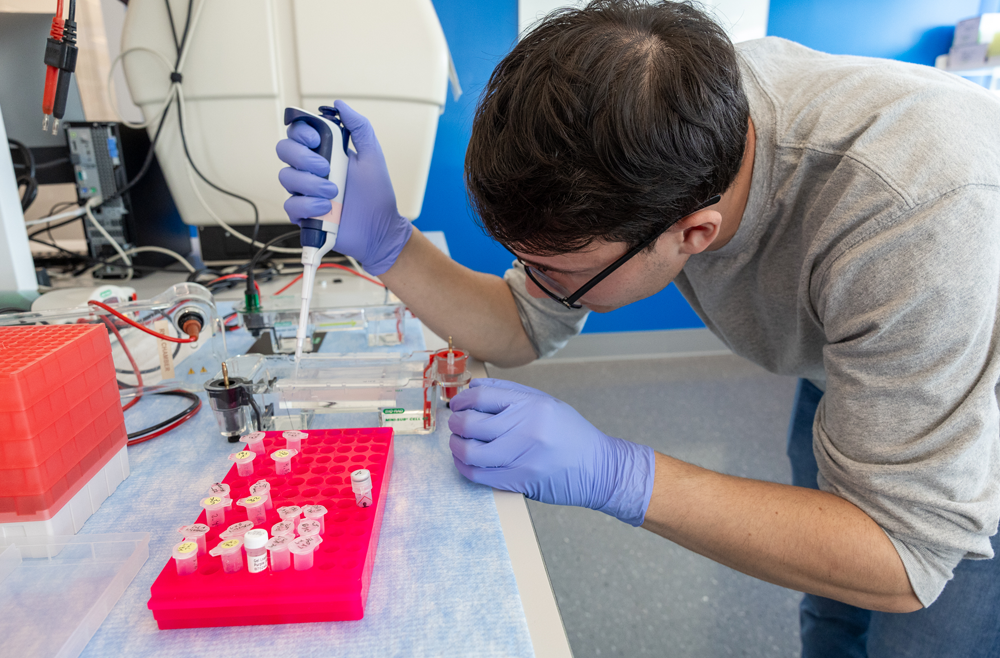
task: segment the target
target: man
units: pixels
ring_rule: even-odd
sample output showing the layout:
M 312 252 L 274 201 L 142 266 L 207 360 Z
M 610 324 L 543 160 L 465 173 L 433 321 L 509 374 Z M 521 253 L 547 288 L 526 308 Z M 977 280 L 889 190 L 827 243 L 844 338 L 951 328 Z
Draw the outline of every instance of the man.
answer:
M 1000 103 L 986 91 L 934 69 L 886 61 L 824 55 L 778 38 L 733 47 L 718 26 L 690 5 L 606 0 L 552 15 L 523 39 L 496 69 L 478 107 L 466 161 L 466 181 L 481 224 L 519 259 L 503 280 L 468 270 L 445 258 L 398 214 L 379 146 L 367 121 L 343 104 L 337 104 L 354 141 L 338 250 L 354 256 L 388 285 L 434 332 L 452 336 L 480 359 L 509 367 L 553 353 L 581 328 L 589 310 L 605 312 L 656 293 L 673 280 L 709 328 L 737 353 L 774 372 L 801 377 L 789 440 L 794 487 L 715 474 L 598 431 L 569 406 L 536 390 L 500 380 L 479 380 L 452 401 L 451 444 L 457 469 L 473 481 L 524 493 L 536 500 L 596 508 L 753 576 L 807 593 L 800 609 L 805 656 L 1000 656 L 1000 559 L 993 559 L 1000 508 L 1000 322 Z M 282 184 L 294 195 L 285 206 L 292 220 L 326 214 L 336 189 L 322 178 L 326 166 L 305 147 L 316 144 L 316 133 L 297 123 L 279 145 Z

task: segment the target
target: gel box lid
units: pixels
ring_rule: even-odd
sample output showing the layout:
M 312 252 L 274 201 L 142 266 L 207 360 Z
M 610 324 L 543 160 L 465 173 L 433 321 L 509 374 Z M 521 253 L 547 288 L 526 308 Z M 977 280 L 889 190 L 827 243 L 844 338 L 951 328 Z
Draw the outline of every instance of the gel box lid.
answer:
M 123 533 L 65 536 L 32 537 L 0 539 L 0 636 L 3 656 L 41 658 L 74 658 L 81 653 L 148 557 L 149 533 Z

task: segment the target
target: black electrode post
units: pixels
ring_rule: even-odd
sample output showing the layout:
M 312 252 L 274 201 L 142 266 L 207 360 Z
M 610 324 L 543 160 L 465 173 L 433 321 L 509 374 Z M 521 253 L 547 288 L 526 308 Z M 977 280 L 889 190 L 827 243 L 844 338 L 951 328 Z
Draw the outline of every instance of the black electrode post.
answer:
M 230 443 L 237 443 L 252 425 L 251 417 L 256 411 L 256 405 L 252 398 L 252 383 L 245 378 L 229 376 L 227 364 L 222 362 L 222 377 L 205 383 L 204 388 L 208 393 L 211 406 L 216 415 L 222 433 Z M 258 426 L 261 420 L 258 412 L 256 420 Z

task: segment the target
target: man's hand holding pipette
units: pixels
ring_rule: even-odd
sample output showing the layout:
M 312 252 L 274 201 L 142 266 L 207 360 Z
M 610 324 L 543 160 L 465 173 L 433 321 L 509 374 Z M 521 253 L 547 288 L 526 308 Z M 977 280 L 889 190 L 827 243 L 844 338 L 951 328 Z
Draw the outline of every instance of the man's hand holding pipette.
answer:
M 519 365 L 535 358 L 535 352 L 522 325 L 511 291 L 502 278 L 472 271 L 449 258 L 399 214 L 394 193 L 382 151 L 369 121 L 339 100 L 335 105 L 356 149 L 350 151 L 341 219 L 335 251 L 358 259 L 368 272 L 381 277 L 385 283 L 429 329 L 440 335 L 452 335 L 476 357 L 503 365 Z M 285 209 L 292 222 L 323 216 L 330 211 L 338 190 L 327 179 L 327 163 L 310 149 L 319 146 L 319 134 L 307 124 L 293 123 L 288 130 L 288 138 L 278 142 L 277 155 L 290 166 L 279 173 L 279 181 L 293 195 L 285 204 Z
M 394 193 L 383 153 L 369 121 L 340 100 L 334 104 L 345 127 L 350 131 L 355 150 L 350 150 L 347 180 L 340 226 L 335 248 L 337 252 L 356 258 L 368 272 L 377 276 L 382 274 L 393 265 L 412 233 L 412 224 L 398 212 Z M 331 211 L 331 200 L 337 196 L 337 187 L 328 180 L 329 163 L 309 149 L 319 145 L 319 133 L 303 122 L 294 122 L 287 129 L 288 138 L 280 141 L 276 150 L 280 159 L 289 166 L 279 172 L 279 181 L 292 196 L 283 205 L 292 223 L 299 223 L 302 219 L 322 217 Z

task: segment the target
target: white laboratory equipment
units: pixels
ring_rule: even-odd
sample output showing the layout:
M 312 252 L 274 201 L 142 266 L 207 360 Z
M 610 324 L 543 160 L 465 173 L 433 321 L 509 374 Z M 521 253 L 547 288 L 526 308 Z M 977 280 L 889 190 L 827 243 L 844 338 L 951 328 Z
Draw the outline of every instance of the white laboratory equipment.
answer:
M 176 94 L 191 160 L 216 185 L 256 201 L 262 223 L 279 224 L 288 222 L 282 206 L 288 195 L 276 178 L 283 165 L 275 155 L 275 143 L 285 135 L 284 108 L 294 106 L 313 112 L 341 98 L 371 121 L 383 149 L 401 214 L 413 220 L 421 211 L 439 117 L 444 108 L 450 78 L 456 95 L 460 93 L 445 38 L 431 0 L 383 0 L 379 2 L 351 2 L 323 0 L 194 0 L 188 45 L 178 76 L 169 69 L 178 57 L 166 4 L 161 0 L 132 0 L 126 13 L 122 44 L 122 61 L 131 96 L 149 120 L 156 117 L 171 94 Z M 228 224 L 251 225 L 254 216 L 245 203 L 213 190 L 195 176 L 185 156 L 175 107 L 169 112 L 155 151 L 181 216 L 187 224 L 204 226 L 216 223 L 212 213 Z M 179 33 L 188 18 L 187 0 L 169 0 L 170 9 Z M 147 128 L 152 137 L 159 122 L 154 119 Z
M 36 296 L 37 282 L 29 245 L 11 158 L 8 148 L 2 148 L 0 152 L 0 292 L 15 292 L 25 296 L 30 300 Z M 0 141 L 6 144 L 7 136 L 2 115 L 0 110 Z

